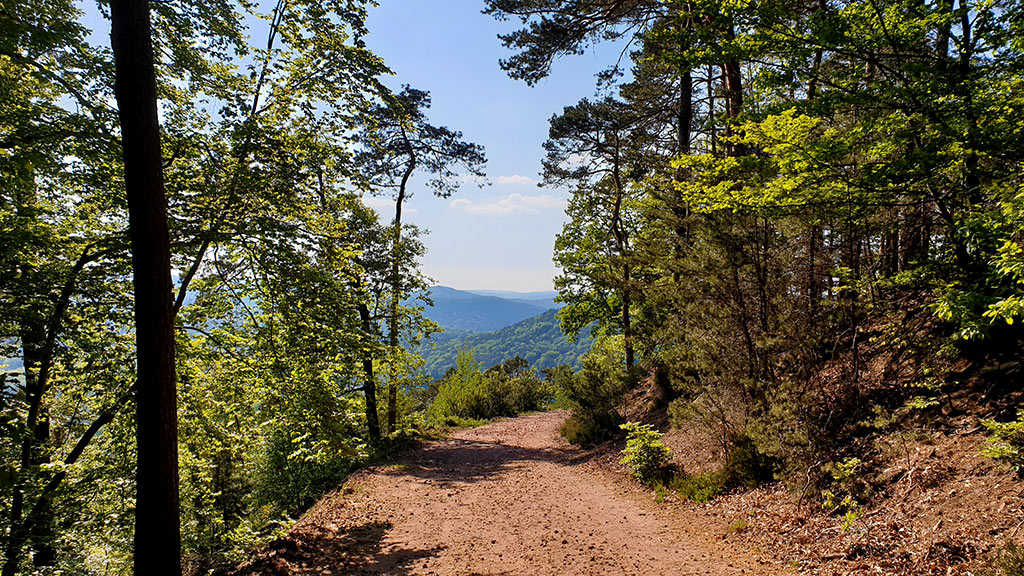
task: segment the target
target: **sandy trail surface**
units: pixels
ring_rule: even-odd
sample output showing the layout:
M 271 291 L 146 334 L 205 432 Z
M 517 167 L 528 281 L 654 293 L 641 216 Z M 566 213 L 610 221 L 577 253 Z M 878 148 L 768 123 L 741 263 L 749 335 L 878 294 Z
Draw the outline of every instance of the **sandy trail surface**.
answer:
M 587 459 L 587 454 L 570 447 L 557 434 L 565 412 L 550 412 L 519 417 L 455 433 L 451 439 L 426 443 L 404 454 L 395 465 L 365 470 L 352 476 L 338 493 L 321 501 L 296 524 L 288 536 L 271 544 L 240 570 L 238 574 L 323 574 L 550 575 L 576 574 L 653 575 L 664 574 L 703 575 L 771 574 L 769 567 L 758 563 L 752 555 L 730 549 L 716 540 L 721 534 L 710 534 L 654 502 L 651 492 Z

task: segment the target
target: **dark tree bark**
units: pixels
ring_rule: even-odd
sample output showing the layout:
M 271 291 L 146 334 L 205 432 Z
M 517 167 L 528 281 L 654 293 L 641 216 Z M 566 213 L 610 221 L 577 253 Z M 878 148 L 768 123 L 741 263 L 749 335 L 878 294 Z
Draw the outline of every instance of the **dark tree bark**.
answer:
M 401 134 L 409 160 L 401 179 L 395 201 L 395 216 L 393 224 L 393 239 L 391 281 L 392 296 L 388 320 L 389 334 L 389 344 L 393 351 L 400 346 L 399 328 L 399 296 L 401 292 L 401 258 L 402 210 L 403 204 L 407 196 L 407 186 L 417 166 L 417 152 L 403 127 Z M 394 372 L 388 382 L 387 431 L 390 435 L 395 431 L 397 422 L 397 406 L 398 382 Z
M 177 432 L 172 293 L 167 207 L 163 179 L 154 64 L 148 4 L 146 0 L 113 0 L 111 4 L 111 41 L 115 62 L 115 94 L 120 115 L 133 270 L 137 357 L 137 474 L 136 521 L 134 541 L 134 573 L 141 576 L 181 575 L 177 446 Z
M 739 115 L 743 106 L 743 84 L 741 66 L 740 62 L 735 60 L 729 60 L 722 65 L 725 96 L 726 112 L 728 119 L 725 126 L 725 136 L 728 138 L 734 135 L 732 124 Z M 726 154 L 732 156 L 742 156 L 746 154 L 745 147 L 731 142 L 726 142 Z M 734 35 L 730 27 L 728 36 L 731 40 Z
M 691 70 L 687 69 L 681 72 L 680 77 L 680 88 L 678 101 L 677 118 L 677 148 L 676 153 L 680 156 L 690 154 L 690 144 L 692 137 L 692 132 L 691 128 L 693 115 L 693 107 L 692 103 L 693 97 L 693 80 Z
M 35 506 L 40 507 L 40 522 L 35 525 L 23 523 L 25 504 L 26 481 L 30 470 L 39 470 L 50 461 L 48 443 L 50 438 L 48 412 L 44 400 L 46 381 L 39 374 L 46 361 L 46 318 L 42 311 L 33 306 L 21 311 L 19 321 L 19 338 L 21 343 L 25 385 L 24 390 L 28 413 L 18 466 L 19 473 L 12 492 L 9 521 L 12 536 L 7 541 L 6 557 L 2 572 L 3 576 L 9 576 L 15 573 L 21 558 L 22 547 L 26 539 L 31 539 L 33 564 L 38 567 L 51 566 L 55 563 L 55 556 L 52 512 L 47 502 L 37 502 Z M 19 221 L 32 224 L 39 218 L 34 175 L 31 169 L 25 169 L 21 186 L 16 184 L 15 209 Z M 18 268 L 22 269 L 20 294 L 16 296 L 28 300 L 35 291 L 36 271 L 32 262 L 18 262 Z M 36 245 L 35 249 L 46 249 L 41 245 Z
M 375 379 L 372 353 L 366 352 L 363 357 L 362 364 L 364 375 L 363 389 L 365 400 L 365 415 L 367 420 L 368 436 L 371 442 L 378 442 L 381 438 L 381 432 L 378 413 L 376 377 Z M 368 334 L 372 334 L 374 330 L 374 322 L 371 316 L 370 311 L 366 304 L 361 303 L 357 306 L 364 331 Z
M 629 248 L 627 234 L 623 227 L 621 214 L 624 191 L 624 184 L 622 180 L 621 167 L 622 160 L 619 151 L 620 144 L 616 138 L 615 147 L 615 154 L 612 172 L 615 194 L 612 213 L 611 230 L 619 257 L 624 259 L 628 258 L 627 252 Z M 630 292 L 631 270 L 627 260 L 623 265 L 622 277 L 623 285 L 620 290 L 621 296 L 621 318 L 625 352 L 625 368 L 630 371 L 635 365 L 634 341 L 631 320 L 631 296 Z

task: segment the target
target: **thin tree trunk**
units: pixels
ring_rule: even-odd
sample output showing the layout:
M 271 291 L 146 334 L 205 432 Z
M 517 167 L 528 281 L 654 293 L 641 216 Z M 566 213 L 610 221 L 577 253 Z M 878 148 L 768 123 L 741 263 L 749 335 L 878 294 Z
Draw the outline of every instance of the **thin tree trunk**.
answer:
M 134 573 L 140 576 L 177 576 L 181 574 L 177 444 L 177 429 L 172 292 L 167 206 L 163 178 L 155 75 L 148 4 L 147 0 L 113 0 L 111 4 L 111 41 L 115 62 L 115 93 L 120 116 L 132 257 L 137 357 L 137 458 L 136 517 L 134 541 Z
M 941 64 L 948 58 L 951 29 L 951 21 L 955 0 L 939 0 L 937 5 L 942 11 L 944 16 L 951 18 L 940 23 L 936 31 L 935 52 Z
M 24 372 L 26 402 L 29 406 L 18 466 L 18 478 L 13 488 L 9 519 L 10 532 L 23 532 L 32 542 L 34 566 L 52 566 L 55 562 L 52 513 L 47 505 L 38 524 L 29 525 L 22 522 L 25 503 L 26 482 L 34 475 L 30 471 L 39 470 L 50 461 L 47 446 L 50 437 L 48 414 L 44 399 L 46 383 L 39 373 L 46 362 L 46 319 L 41 310 L 31 306 L 19 315 L 19 334 Z M 38 221 L 36 187 L 32 170 L 27 167 L 21 177 L 22 184 L 15 191 L 15 208 L 18 221 L 29 226 Z M 8 541 L 2 575 L 7 576 L 15 572 L 20 561 L 23 542 L 12 536 Z M 19 279 L 23 298 L 36 292 L 35 266 L 30 262 L 21 262 L 18 266 L 22 272 Z
M 680 80 L 677 119 L 677 130 L 676 155 L 681 156 L 688 155 L 690 151 L 690 143 L 692 138 L 693 98 L 693 79 L 691 70 L 686 70 L 680 74 Z M 681 259 L 684 248 L 690 244 L 690 230 L 689 223 L 690 207 L 680 198 L 680 194 L 677 189 L 674 194 L 672 211 L 675 222 L 675 229 L 676 239 L 673 251 L 677 259 Z M 688 177 L 687 171 L 681 168 L 676 171 L 674 177 L 677 182 L 684 182 Z M 673 274 L 673 280 L 677 282 L 681 279 L 677 269 Z
M 717 138 L 715 122 L 716 122 L 714 86 L 714 67 L 709 65 L 707 69 L 706 89 L 708 98 L 708 124 L 710 128 L 710 132 L 709 137 L 710 143 L 709 147 L 712 155 L 717 154 L 717 147 L 716 138 Z
M 623 276 L 624 282 L 627 287 L 623 292 L 621 313 L 623 328 L 625 362 L 627 370 L 632 369 L 635 364 L 633 337 L 631 322 L 631 299 L 628 288 L 630 281 L 630 266 L 624 264 Z
M 680 74 L 680 92 L 678 101 L 677 120 L 677 155 L 681 156 L 689 154 L 690 150 L 691 132 L 691 127 L 693 114 L 692 107 L 693 90 L 692 81 L 692 71 L 686 70 Z
M 389 343 L 392 353 L 398 348 L 400 343 L 399 332 L 399 311 L 401 292 L 401 279 L 400 275 L 402 212 L 403 203 L 406 197 L 407 187 L 409 181 L 416 168 L 417 161 L 416 154 L 403 128 L 402 133 L 410 159 L 400 183 L 398 194 L 395 201 L 395 212 L 392 254 L 391 287 L 392 291 L 388 321 L 389 329 Z M 397 369 L 394 369 L 388 382 L 388 393 L 387 428 L 389 434 L 394 432 L 397 422 L 397 396 L 398 392 Z
M 723 79 L 725 87 L 725 93 L 726 111 L 730 121 L 726 125 L 726 138 L 734 135 L 732 123 L 739 115 L 743 106 L 743 87 L 741 66 L 739 61 L 731 60 L 723 63 Z M 728 142 L 726 146 L 727 155 L 740 156 L 745 154 L 745 146 Z M 734 33 L 730 27 L 727 38 L 734 38 Z
M 621 213 L 624 189 L 620 171 L 620 159 L 618 155 L 618 142 L 616 142 L 616 155 L 613 168 L 613 182 L 615 193 L 613 204 L 611 231 L 616 243 L 617 254 L 623 261 L 623 285 L 620 289 L 621 315 L 625 354 L 626 370 L 632 369 L 634 365 L 634 353 L 630 311 L 631 302 L 630 295 L 630 268 L 627 260 L 628 240 L 622 226 Z
M 809 319 L 812 327 L 816 326 L 816 321 L 818 313 L 818 308 L 821 297 L 822 288 L 817 271 L 818 265 L 817 263 L 819 246 L 822 242 L 822 228 L 818 225 L 812 225 L 809 232 L 808 247 L 809 257 L 807 283 L 808 309 Z
M 362 363 L 364 377 L 363 390 L 365 398 L 365 412 L 367 423 L 369 439 L 373 442 L 380 440 L 381 436 L 376 395 L 377 391 L 372 354 L 365 351 Z M 364 332 L 368 335 L 373 333 L 373 322 L 368 307 L 363 303 L 359 303 L 358 309 Z

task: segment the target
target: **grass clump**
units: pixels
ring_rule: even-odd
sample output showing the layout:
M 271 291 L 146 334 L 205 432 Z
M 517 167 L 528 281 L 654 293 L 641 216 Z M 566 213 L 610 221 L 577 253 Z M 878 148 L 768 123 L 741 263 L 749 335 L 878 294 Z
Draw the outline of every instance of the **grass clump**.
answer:
M 749 527 L 749 523 L 744 519 L 739 519 L 729 524 L 726 530 L 726 534 L 737 534 L 745 532 Z

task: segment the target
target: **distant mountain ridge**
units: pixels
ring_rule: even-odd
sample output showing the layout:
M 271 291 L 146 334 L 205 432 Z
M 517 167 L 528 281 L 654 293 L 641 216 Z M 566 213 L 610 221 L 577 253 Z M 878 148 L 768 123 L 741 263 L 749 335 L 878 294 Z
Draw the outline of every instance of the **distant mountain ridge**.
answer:
M 425 316 L 443 326 L 446 332 L 435 335 L 418 350 L 426 362 L 424 371 L 437 379 L 449 368 L 453 366 L 459 349 L 473 347 L 477 361 L 488 367 L 518 356 L 523 357 L 535 368 L 542 369 L 564 364 L 579 366 L 578 357 L 590 349 L 588 333 L 581 334 L 579 341 L 572 343 L 562 334 L 556 314 L 561 305 L 553 302 L 558 293 L 551 291 L 522 293 L 510 291 L 491 290 L 469 291 L 434 285 L 427 294 L 435 305 L 424 310 Z
M 555 291 L 518 292 L 503 290 L 464 290 L 464 291 L 486 296 L 491 296 L 515 300 L 524 300 L 528 301 L 537 300 L 547 300 L 554 299 L 559 294 Z
M 492 332 L 540 314 L 554 306 L 552 293 L 534 293 L 522 294 L 511 292 L 501 292 L 516 298 L 489 295 L 442 286 L 434 286 L 429 291 L 429 296 L 435 305 L 426 308 L 424 314 L 430 319 L 447 328 L 477 332 Z

